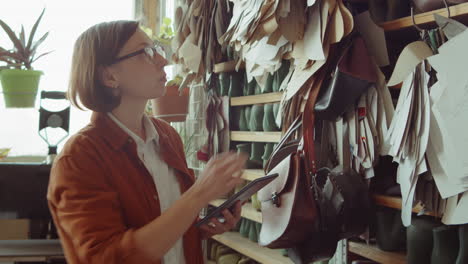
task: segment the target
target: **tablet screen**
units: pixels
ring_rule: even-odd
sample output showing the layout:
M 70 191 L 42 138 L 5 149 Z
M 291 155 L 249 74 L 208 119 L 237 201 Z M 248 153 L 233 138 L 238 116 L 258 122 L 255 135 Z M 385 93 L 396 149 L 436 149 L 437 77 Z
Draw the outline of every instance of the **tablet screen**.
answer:
M 239 191 L 218 207 L 209 213 L 201 220 L 196 224 L 197 227 L 206 224 L 213 218 L 222 216 L 222 211 L 225 209 L 229 209 L 233 207 L 238 200 L 242 203 L 246 201 L 253 195 L 272 181 L 279 175 L 275 173 L 257 179 L 251 182 Z

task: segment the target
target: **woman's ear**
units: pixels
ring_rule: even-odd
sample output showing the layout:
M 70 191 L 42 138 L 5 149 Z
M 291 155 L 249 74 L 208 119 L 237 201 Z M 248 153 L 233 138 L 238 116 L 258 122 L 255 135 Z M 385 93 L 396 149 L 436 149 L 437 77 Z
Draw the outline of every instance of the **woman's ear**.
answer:
M 99 79 L 104 86 L 111 88 L 118 88 L 119 86 L 119 82 L 114 70 L 111 68 L 107 66 L 99 66 L 98 70 L 99 78 Z

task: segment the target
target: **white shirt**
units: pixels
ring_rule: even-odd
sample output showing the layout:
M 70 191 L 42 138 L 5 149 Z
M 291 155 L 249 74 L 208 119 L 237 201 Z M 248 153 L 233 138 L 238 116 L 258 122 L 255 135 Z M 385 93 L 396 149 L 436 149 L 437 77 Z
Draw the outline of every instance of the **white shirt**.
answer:
M 179 183 L 174 173 L 174 169 L 168 166 L 161 158 L 159 154 L 159 136 L 153 123 L 148 116 L 144 115 L 143 120 L 143 128 L 145 129 L 146 139 L 145 141 L 140 137 L 134 133 L 118 120 L 112 113 L 108 113 L 109 117 L 126 132 L 129 134 L 136 143 L 138 156 L 145 166 L 153 178 L 158 193 L 161 212 L 162 213 L 172 206 L 173 203 L 179 199 L 181 195 Z M 185 260 L 183 246 L 183 239 L 181 238 L 176 243 L 174 247 L 169 250 L 163 259 L 163 263 L 168 264 L 185 264 Z

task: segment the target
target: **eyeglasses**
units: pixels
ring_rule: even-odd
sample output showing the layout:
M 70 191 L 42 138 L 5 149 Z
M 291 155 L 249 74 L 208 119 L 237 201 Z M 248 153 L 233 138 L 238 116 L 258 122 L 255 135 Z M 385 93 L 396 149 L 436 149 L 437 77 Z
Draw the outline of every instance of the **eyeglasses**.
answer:
M 164 58 L 166 58 L 166 54 L 164 50 L 161 46 L 157 45 L 153 46 L 144 48 L 126 55 L 125 55 L 114 60 L 111 64 L 115 64 L 124 60 L 138 55 L 143 53 L 151 59 L 154 60 L 155 58 L 156 53 L 158 54 Z

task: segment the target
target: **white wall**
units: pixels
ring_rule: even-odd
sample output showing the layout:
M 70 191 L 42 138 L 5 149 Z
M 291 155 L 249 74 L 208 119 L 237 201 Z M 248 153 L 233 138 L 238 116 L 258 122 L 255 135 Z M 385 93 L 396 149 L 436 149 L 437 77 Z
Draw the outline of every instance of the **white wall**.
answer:
M 36 36 L 40 38 L 45 32 L 50 31 L 48 39 L 43 43 L 38 52 L 43 52 L 53 50 L 54 52 L 40 59 L 32 66 L 36 69 L 45 71 L 40 83 L 39 90 L 59 90 L 63 91 L 67 89 L 73 44 L 79 34 L 91 26 L 100 22 L 124 19 L 133 19 L 134 11 L 134 0 L 82 0 L 78 1 L 64 0 L 1 0 L 0 17 L 15 30 L 19 32 L 21 24 L 24 24 L 27 35 L 43 7 L 47 8 Z M 11 147 L 10 156 L 37 155 L 47 155 L 47 145 L 39 136 L 37 132 L 38 126 L 38 102 L 35 109 L 5 109 L 2 95 L 0 92 L 0 148 Z M 90 115 L 90 111 L 84 112 L 74 109 L 71 114 L 70 133 L 74 133 L 88 123 Z M 0 46 L 7 48 L 12 48 L 8 38 L 2 30 L 0 36 Z

